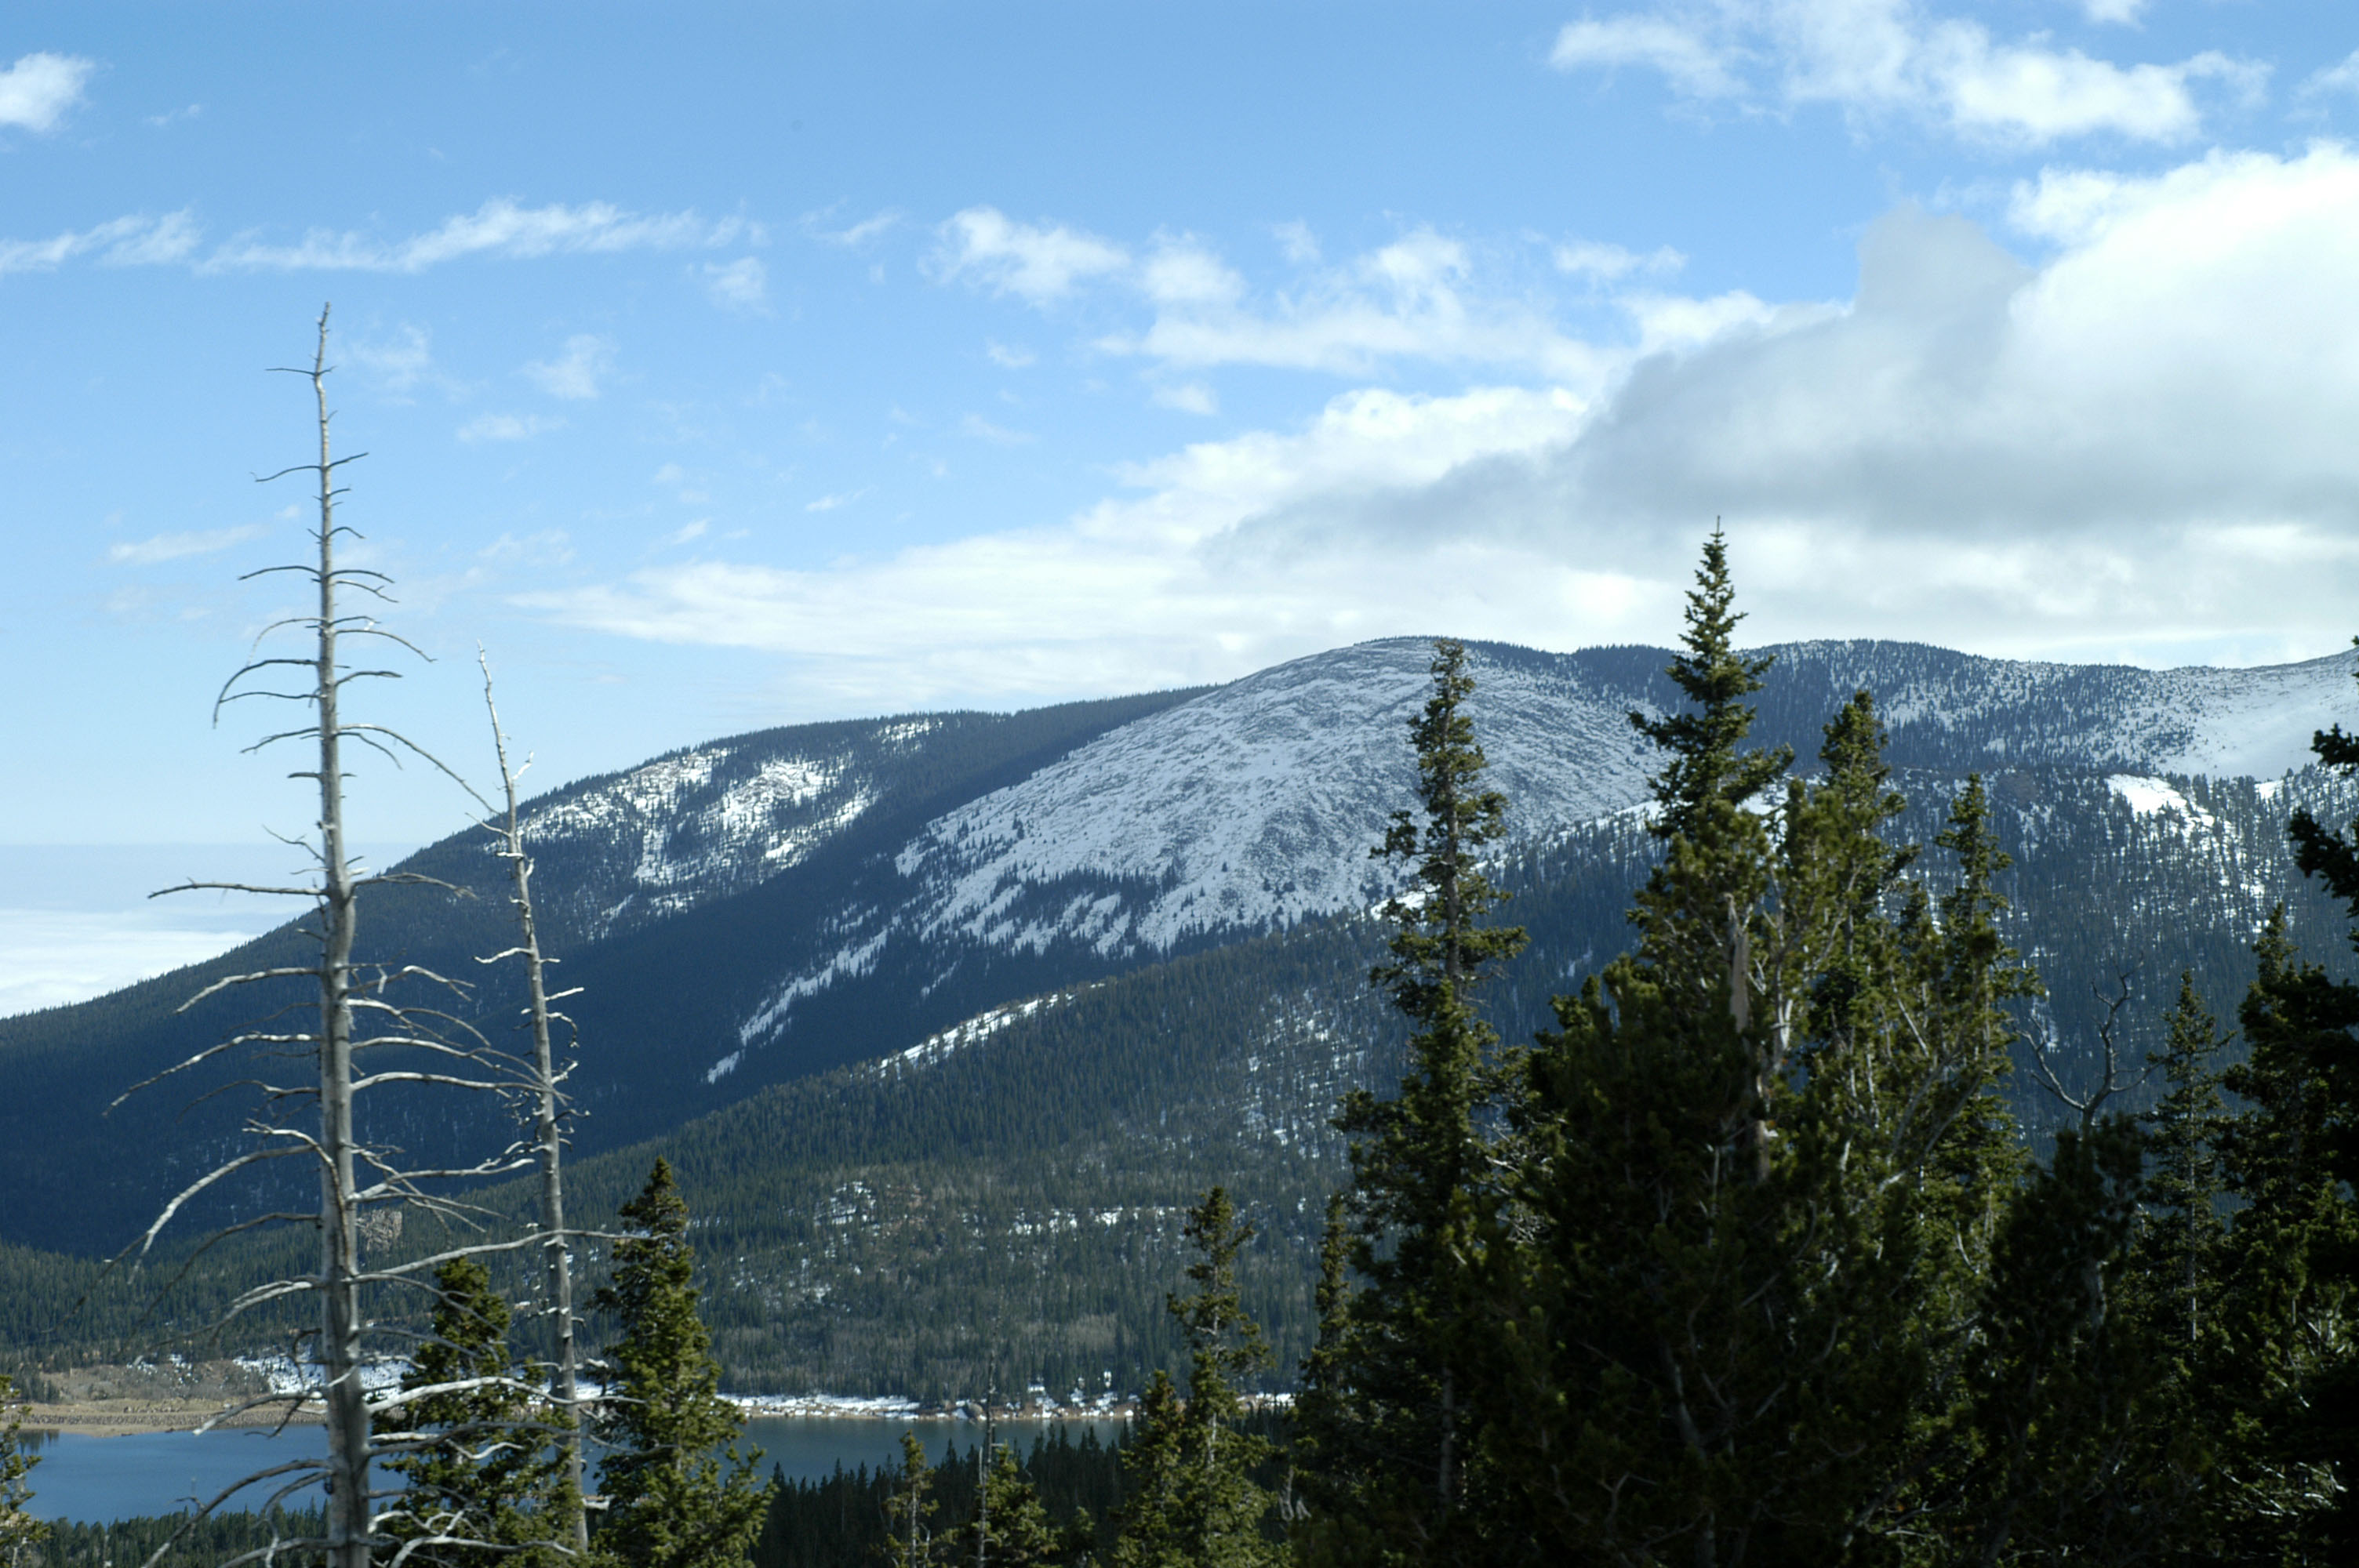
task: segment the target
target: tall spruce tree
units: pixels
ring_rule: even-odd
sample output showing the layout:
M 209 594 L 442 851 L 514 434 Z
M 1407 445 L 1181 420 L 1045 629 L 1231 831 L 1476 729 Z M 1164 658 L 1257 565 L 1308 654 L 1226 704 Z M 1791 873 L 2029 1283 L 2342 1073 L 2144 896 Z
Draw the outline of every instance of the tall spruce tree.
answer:
M 570 1419 L 521 1382 L 506 1341 L 512 1315 L 477 1260 L 461 1256 L 439 1267 L 430 1336 L 418 1348 L 401 1382 L 404 1400 L 379 1415 L 376 1430 L 390 1469 L 403 1476 L 405 1490 L 397 1509 L 381 1518 L 379 1530 L 409 1551 L 409 1561 L 481 1568 L 500 1564 L 546 1568 L 564 1559 L 552 1543 L 570 1537 L 575 1509 L 564 1460 L 555 1446 Z
M 1236 1275 L 1236 1258 L 1255 1232 L 1239 1218 L 1224 1189 L 1215 1185 L 1188 1217 L 1184 1233 L 1200 1256 L 1187 1270 L 1193 1292 L 1167 1298 L 1169 1309 L 1185 1334 L 1190 1358 L 1189 1391 L 1183 1406 L 1167 1374 L 1158 1371 L 1143 1408 L 1138 1436 L 1124 1453 L 1128 1495 L 1113 1559 L 1118 1568 L 1275 1568 L 1286 1554 L 1260 1528 L 1275 1504 L 1271 1494 L 1251 1474 L 1275 1452 L 1267 1439 L 1237 1429 L 1243 1407 L 1236 1381 L 1271 1364 L 1258 1325 L 1244 1312 Z
M 936 1478 L 926 1459 L 923 1446 L 912 1430 L 905 1430 L 901 1438 L 903 1463 L 886 1504 L 887 1538 L 883 1556 L 891 1568 L 929 1568 L 938 1561 L 932 1520 L 939 1506 L 932 1495 Z
M 1690 598 L 1685 652 L 1670 670 L 1691 710 L 1633 722 L 1669 752 L 1654 784 L 1665 859 L 1635 899 L 1638 947 L 1556 1004 L 1560 1024 L 1529 1060 L 1516 1195 L 1519 1244 L 1490 1255 L 1484 1445 L 1495 1487 L 1482 1533 L 1489 1561 L 1647 1563 L 1830 1562 L 1886 1552 L 1919 1518 L 1938 1449 L 1962 1409 L 1956 1343 L 1973 1311 L 1990 1231 L 1955 1224 L 1969 1195 L 2008 1173 L 2010 1121 L 1994 1090 L 2010 1037 L 1998 1000 L 2027 986 L 2002 943 L 1978 941 L 1997 902 L 1979 786 L 1962 797 L 1951 834 L 1964 890 L 1939 904 L 1906 875 L 1915 852 L 1885 838 L 1898 809 L 1872 702 L 1863 692 L 1828 724 L 1820 783 L 1786 779 L 1781 800 L 1756 805 L 1787 773 L 1788 754 L 1745 748 L 1764 661 L 1739 654 L 1723 541 L 1713 535 Z
M 1975 1459 L 1964 1487 L 1965 1511 L 1950 1534 L 1960 1559 L 1987 1563 L 2146 1563 L 2168 1544 L 2183 1502 L 2159 1444 L 2174 1404 L 2167 1369 L 2139 1314 L 2122 1310 L 2140 1210 L 2145 1147 L 2134 1118 L 2115 1114 L 2058 1129 L 2051 1157 L 2014 1198 L 2001 1223 L 1973 1355 Z
M 1418 769 L 1417 808 L 1398 811 L 1375 857 L 1408 864 L 1412 885 L 1385 905 L 1392 958 L 1370 976 L 1409 1022 L 1411 1070 L 1390 1099 L 1360 1089 L 1345 1096 L 1334 1125 L 1352 1138 L 1348 1264 L 1367 1288 L 1336 1297 L 1310 1372 L 1312 1386 L 1299 1453 L 1318 1509 L 1308 1549 L 1338 1561 L 1448 1561 L 1468 1487 L 1473 1266 L 1495 1237 L 1502 1190 L 1491 1155 L 1501 1079 L 1496 1033 L 1475 1011 L 1474 992 L 1484 979 L 1524 946 L 1523 931 L 1484 922 L 1503 896 L 1484 875 L 1482 855 L 1506 837 L 1505 796 L 1482 785 L 1486 764 L 1468 708 L 1476 685 L 1462 643 L 1436 642 L 1430 697 L 1410 729 Z
M 592 1305 L 618 1319 L 622 1334 L 604 1357 L 604 1390 L 595 1430 L 607 1447 L 600 1465 L 607 1507 L 592 1548 L 636 1568 L 745 1568 L 767 1507 L 767 1487 L 757 1477 L 758 1451 L 741 1456 L 734 1445 L 743 1432 L 743 1417 L 718 1391 L 719 1368 L 697 1308 L 686 1207 L 669 1163 L 658 1158 L 643 1190 L 620 1213 L 635 1234 L 614 1244 L 611 1282 L 597 1292 Z
M 2241 1104 L 2219 1140 L 2223 1184 L 2237 1205 L 2223 1253 L 2221 1283 L 2224 1350 L 2212 1384 L 2222 1397 L 2215 1418 L 2230 1446 L 2226 1481 L 2245 1493 L 2247 1538 L 2280 1556 L 2304 1552 L 2323 1556 L 2351 1543 L 2347 1481 L 2358 1458 L 2352 1450 L 2354 1297 L 2348 1261 L 2359 1242 L 2359 1212 L 2332 1157 L 2335 1096 L 2321 1063 L 2352 1048 L 2352 997 L 2318 966 L 2300 962 L 2282 904 L 2274 911 L 2255 946 L 2258 970 L 2237 1015 L 2248 1056 L 2223 1075 L 2223 1086 Z
M 2182 972 L 2176 1003 L 2167 1019 L 2164 1049 L 2149 1056 L 2149 1065 L 2161 1076 L 2166 1090 L 2146 1119 L 2148 1167 L 2145 1190 L 2148 1216 L 2138 1242 L 2139 1268 L 2148 1311 L 2185 1376 L 2192 1378 L 2219 1333 L 2218 1275 L 2227 1227 L 2219 1208 L 2223 1187 L 2218 1145 L 2226 1118 L 2217 1058 L 2227 1042 L 2195 986 L 2192 972 Z
M 1064 1544 L 1011 1444 L 987 1443 L 977 1450 L 979 1478 L 976 1514 L 951 1538 L 948 1562 L 956 1568 L 1042 1568 L 1060 1560 Z

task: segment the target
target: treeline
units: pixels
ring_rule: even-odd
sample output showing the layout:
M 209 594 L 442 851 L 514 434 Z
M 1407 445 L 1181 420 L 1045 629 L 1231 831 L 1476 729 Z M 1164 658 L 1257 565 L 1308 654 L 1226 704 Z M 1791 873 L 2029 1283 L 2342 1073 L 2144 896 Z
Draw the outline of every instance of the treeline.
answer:
M 1484 874 L 1505 803 L 1484 789 L 1462 651 L 1444 643 L 1418 739 L 1423 813 L 1400 818 L 1386 849 L 1416 861 L 1421 898 L 1394 907 L 1393 960 L 1375 973 L 1412 1025 L 1411 1065 L 1397 1095 L 1347 1098 L 1353 1178 L 1330 1211 L 1319 1343 L 1305 1365 L 1294 1456 L 1310 1509 L 1288 1532 L 1300 1563 L 2333 1563 L 2352 1552 L 2354 1214 L 2359 988 L 2299 958 L 2282 909 L 2258 934 L 2236 1061 L 2190 973 L 2149 1033 L 2119 990 L 2101 999 L 2096 1059 L 2066 1065 L 2037 1030 L 2053 1000 L 2007 937 L 1991 791 L 1969 777 L 1930 845 L 1911 843 L 1869 693 L 1831 716 L 1812 774 L 1747 740 L 1764 663 L 1734 653 L 1733 598 L 1718 538 L 1708 548 L 1674 674 L 1688 710 L 1637 725 L 1666 750 L 1651 824 L 1664 856 L 1636 893 L 1636 948 L 1593 971 L 1530 1049 L 1505 1047 L 1476 1000 L 1526 937 L 1490 917 L 1499 897 Z M 2295 861 L 2359 917 L 2359 838 L 2294 814 Z M 2027 1079 L 2052 1102 L 2049 1150 L 2035 1162 L 2012 1107 Z M 2359 771 L 2359 738 L 2320 736 L 2322 762 Z
M 168 1544 L 173 1568 L 215 1568 L 267 1549 L 274 1541 L 314 1537 L 322 1532 L 323 1519 L 318 1510 L 288 1509 L 273 1517 L 245 1511 L 219 1513 L 192 1521 L 183 1514 L 132 1518 L 103 1523 L 57 1521 L 48 1525 L 43 1538 L 21 1548 L 9 1568 L 132 1568 Z M 308 1568 L 317 1558 L 289 1552 L 277 1559 L 288 1568 Z

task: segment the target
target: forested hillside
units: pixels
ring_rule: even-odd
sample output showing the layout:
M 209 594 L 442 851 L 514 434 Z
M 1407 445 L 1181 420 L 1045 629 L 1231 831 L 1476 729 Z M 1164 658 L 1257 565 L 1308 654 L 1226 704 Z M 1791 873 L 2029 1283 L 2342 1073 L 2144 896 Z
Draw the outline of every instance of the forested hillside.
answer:
M 622 1204 L 658 1152 L 671 1160 L 695 1210 L 709 1312 L 733 1389 L 940 1396 L 974 1389 L 988 1361 L 1052 1389 L 1138 1386 L 1173 1350 L 1161 1301 L 1180 1253 L 1179 1215 L 1208 1185 L 1225 1183 L 1263 1233 L 1245 1263 L 1249 1301 L 1273 1334 L 1283 1384 L 1314 1329 L 1310 1295 L 1324 1197 L 1343 1179 L 1343 1141 L 1328 1120 L 1344 1089 L 1397 1076 L 1403 1034 L 1366 984 L 1381 923 L 1358 914 L 1201 951 L 991 1010 L 904 1050 L 765 1089 L 723 1110 L 577 1163 L 571 1179 L 589 1224 Z M 2004 926 L 2049 983 L 2023 1016 L 2069 1083 L 2087 1072 L 2108 997 L 2127 985 L 2122 1044 L 2134 1054 L 2159 1043 L 2160 1014 L 2185 968 L 2208 995 L 2233 998 L 2250 982 L 2253 935 L 2275 902 L 2288 901 L 2298 930 L 2332 930 L 2337 907 L 2294 871 L 2283 844 L 2287 816 L 2303 805 L 2330 820 L 2359 814 L 2359 788 L 2310 767 L 2279 783 L 2138 778 L 2044 766 L 2002 772 L 1989 780 L 1995 833 L 2011 856 Z M 1640 814 L 1623 814 L 1515 850 L 1495 872 L 1531 942 L 1486 994 L 1485 1010 L 1511 1043 L 1552 1023 L 1549 1000 L 1629 945 L 1628 898 L 1659 852 Z M 93 1274 L 90 1265 L 0 1249 L 0 1292 L 10 1342 L 133 1344 L 134 1297 L 110 1291 L 86 1318 L 55 1328 L 54 1310 Z M 1895 839 L 1930 845 L 1964 778 L 1944 770 L 1900 769 Z M 166 1323 L 196 1324 L 263 1264 L 254 1245 L 208 1256 Z M 2039 1146 L 2060 1108 L 2021 1071 L 2003 1089 Z M 522 1219 L 530 1201 L 521 1187 L 495 1201 Z M 2343 973 L 2351 955 L 2330 944 L 2312 955 Z M 406 1251 L 431 1250 L 431 1227 L 406 1236 Z
M 1365 851 L 1409 784 L 1400 726 L 1419 691 L 1425 645 L 1406 640 L 1338 650 L 1205 693 L 1173 693 L 1006 716 L 937 715 L 799 728 L 716 741 L 527 803 L 546 932 L 582 1031 L 574 1145 L 585 1153 L 635 1144 L 772 1086 L 896 1051 L 999 1006 L 1267 933 L 1364 912 L 1385 889 Z M 2261 671 L 2147 671 L 1986 661 L 1910 644 L 1847 643 L 1776 649 L 1757 721 L 1766 739 L 1810 750 L 1818 726 L 1860 684 L 1890 694 L 1892 755 L 1927 803 L 1973 768 L 1991 773 L 2025 842 L 2021 876 L 2048 878 L 2077 945 L 2132 917 L 2090 890 L 2158 879 L 2204 909 L 2188 942 L 2229 954 L 2281 861 L 2272 835 L 2292 796 L 2238 804 L 2236 775 L 2275 783 L 2340 701 L 2343 660 Z M 0 1239 L 90 1256 L 112 1250 L 224 1148 L 235 1111 L 219 1101 L 183 1110 L 212 1079 L 104 1107 L 130 1083 L 203 1048 L 264 1011 L 251 989 L 174 1011 L 218 977 L 302 954 L 292 927 L 215 961 L 82 1005 L 0 1022 L 0 1061 L 19 1090 L 0 1106 L 0 1172 L 27 1200 L 0 1216 Z M 1610 824 L 1644 798 L 1648 751 L 1625 716 L 1670 705 L 1662 649 L 1609 648 L 1565 655 L 1478 644 L 1476 703 L 1520 853 L 1556 855 L 1583 914 L 1556 948 L 1565 959 L 1617 950 L 1628 867 Z M 473 962 L 506 945 L 497 866 L 479 831 L 423 850 L 400 869 L 473 890 L 462 900 L 424 885 L 372 889 L 365 917 L 368 956 L 467 978 L 477 989 L 457 1011 L 504 1038 L 520 1000 L 515 975 Z M 421 1094 L 381 1110 L 386 1132 L 426 1159 L 478 1147 L 495 1132 L 480 1106 Z M 268 1206 L 268 1187 L 208 1190 L 192 1218 L 220 1220 Z M 2056 988 L 2066 1049 L 2087 1045 L 2082 983 Z M 1540 1022 L 1545 987 L 1516 982 L 1511 1034 Z M 127 1143 L 153 1152 L 137 1162 L 110 1157 Z

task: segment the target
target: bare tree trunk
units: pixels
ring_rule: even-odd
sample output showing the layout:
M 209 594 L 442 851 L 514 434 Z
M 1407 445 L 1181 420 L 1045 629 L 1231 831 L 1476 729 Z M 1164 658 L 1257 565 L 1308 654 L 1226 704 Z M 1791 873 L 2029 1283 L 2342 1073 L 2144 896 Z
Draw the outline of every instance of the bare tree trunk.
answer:
M 557 1396 L 570 1421 L 561 1441 L 572 1501 L 570 1534 L 575 1552 L 586 1553 L 589 1548 L 584 1487 L 577 1347 L 570 1247 L 565 1229 L 561 1164 L 562 1132 L 560 1075 L 553 1054 L 550 1002 L 530 892 L 531 862 L 525 850 L 517 797 L 516 770 L 511 767 L 493 695 L 488 662 L 484 659 L 485 692 L 505 794 L 502 856 L 510 863 L 520 939 L 516 951 L 526 966 L 537 1097 L 535 1144 L 540 1178 L 541 1222 L 548 1299 L 553 1321 L 553 1368 Z
M 318 1046 L 321 1105 L 321 1368 L 324 1378 L 330 1464 L 329 1560 L 333 1568 L 368 1568 L 371 1501 L 369 1492 L 370 1415 L 361 1380 L 361 1302 L 353 1108 L 352 961 L 358 908 L 344 838 L 337 636 L 334 487 L 325 384 L 328 311 L 323 308 L 311 373 L 319 421 L 317 685 L 323 954 L 319 974 L 321 1028 Z
M 400 1527 L 412 1554 L 419 1545 L 477 1545 L 488 1540 L 495 1521 L 460 1517 L 421 1522 L 398 1498 L 378 1511 L 370 1484 L 373 1457 L 415 1454 L 421 1440 L 399 1422 L 379 1433 L 375 1417 L 411 1402 L 406 1392 L 371 1397 L 362 1383 L 369 1346 L 390 1336 L 416 1345 L 414 1333 L 367 1318 L 364 1292 L 397 1282 L 414 1289 L 421 1273 L 452 1259 L 543 1244 L 537 1234 L 365 1267 L 362 1242 L 397 1237 L 403 1206 L 468 1227 L 490 1217 L 449 1187 L 501 1177 L 534 1162 L 517 1144 L 477 1161 L 432 1169 L 408 1168 L 395 1147 L 364 1143 L 355 1119 L 355 1098 L 372 1087 L 512 1094 L 536 1086 L 520 1060 L 492 1049 L 475 1028 L 446 1010 L 414 1011 L 387 999 L 394 981 L 428 983 L 461 996 L 466 988 L 419 966 L 359 967 L 354 960 L 359 894 L 372 886 L 412 883 L 463 892 L 420 871 L 370 872 L 353 862 L 345 819 L 346 741 L 397 758 L 397 747 L 431 765 L 471 795 L 487 816 L 495 810 L 439 760 L 386 725 L 342 719 L 341 694 L 355 679 L 398 677 L 393 670 L 346 665 L 343 643 L 375 638 L 424 655 L 368 615 L 339 611 L 342 589 L 386 600 L 384 573 L 338 563 L 337 470 L 365 454 L 333 457 L 326 391 L 329 311 L 322 308 L 312 364 L 284 368 L 312 383 L 319 443 L 316 460 L 264 477 L 262 482 L 308 471 L 317 479 L 315 559 L 262 568 L 310 578 L 317 591 L 315 613 L 277 622 L 309 629 L 314 644 L 304 656 L 254 656 L 224 684 L 214 711 L 245 697 L 308 704 L 314 722 L 267 735 L 245 750 L 316 741 L 316 769 L 298 772 L 319 786 L 318 882 L 303 887 L 192 881 L 164 892 L 225 890 L 304 898 L 316 911 L 319 961 L 223 977 L 187 1000 L 182 1011 L 230 989 L 302 977 L 317 987 L 317 1026 L 289 1033 L 275 1013 L 132 1087 L 120 1099 L 245 1047 L 276 1056 L 299 1043 L 315 1054 L 316 1091 L 249 1079 L 263 1099 L 244 1128 L 254 1146 L 225 1159 L 185 1187 L 114 1262 L 144 1258 L 182 1207 L 224 1177 L 278 1158 L 310 1159 L 320 1173 L 318 1271 L 261 1283 L 237 1295 L 212 1327 L 221 1332 L 249 1310 L 310 1291 L 319 1295 L 318 1326 L 289 1347 L 299 1361 L 308 1337 L 322 1386 L 251 1400 L 214 1419 L 271 1406 L 325 1405 L 328 1454 L 257 1471 L 202 1503 L 148 1561 L 158 1564 L 196 1525 L 249 1485 L 276 1484 L 265 1511 L 309 1486 L 324 1482 L 328 1495 L 323 1535 L 276 1542 L 270 1550 L 320 1558 L 331 1568 L 366 1568 L 389 1520 Z M 538 1056 L 544 1153 L 553 1180 L 554 1091 L 538 948 L 527 914 L 535 1007 L 542 1015 Z M 371 1075 L 362 1065 L 371 1053 L 424 1053 L 424 1062 Z M 505 1375 L 462 1379 L 443 1392 L 515 1386 Z M 364 1236 L 364 1209 L 386 1205 L 390 1227 Z M 271 689 L 268 676 L 286 673 L 288 689 Z M 311 1094 L 317 1093 L 318 1125 L 309 1123 Z

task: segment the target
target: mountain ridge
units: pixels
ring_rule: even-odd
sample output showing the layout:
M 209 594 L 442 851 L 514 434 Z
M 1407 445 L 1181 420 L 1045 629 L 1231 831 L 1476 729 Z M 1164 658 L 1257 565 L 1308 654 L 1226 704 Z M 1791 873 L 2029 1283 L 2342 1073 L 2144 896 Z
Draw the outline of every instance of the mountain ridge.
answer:
M 693 746 L 539 795 L 526 808 L 548 940 L 566 984 L 582 984 L 583 1152 L 634 1144 L 771 1086 L 905 1051 L 1009 1003 L 1370 906 L 1386 888 L 1366 850 L 1409 793 L 1406 722 L 1421 699 L 1430 643 L 1390 638 L 1291 661 L 1223 687 L 1001 715 L 909 715 L 758 731 Z M 1951 779 L 1980 769 L 2035 791 L 2038 770 L 2161 781 L 2190 762 L 2282 771 L 2349 699 L 2348 654 L 2252 671 L 2018 664 L 1912 643 L 1853 641 L 1783 645 L 1758 701 L 1757 740 L 1814 755 L 1820 725 L 1861 684 L 1876 690 L 1889 715 L 1894 764 Z M 0 1172 L 35 1200 L 0 1221 L 7 1240 L 100 1249 L 146 1216 L 164 1181 L 225 1144 L 229 1124 L 134 1107 L 109 1130 L 94 1115 L 117 1090 L 241 1017 L 227 1002 L 175 1022 L 168 1009 L 211 972 L 299 948 L 285 928 L 238 954 L 74 1008 L 0 1022 L 0 1065 L 20 1092 L 0 1108 Z M 1562 654 L 1478 642 L 1473 713 L 1524 843 L 1538 846 L 1642 802 L 1650 757 L 1625 716 L 1669 705 L 1669 650 L 1629 645 Z M 497 865 L 481 838 L 460 834 L 403 863 L 480 891 L 462 907 L 394 888 L 364 926 L 384 957 L 458 968 L 506 945 Z M 404 1136 L 452 1145 L 484 1130 L 480 1111 L 411 1112 Z M 163 1154 L 147 1175 L 105 1153 L 121 1138 L 154 1139 Z M 486 1022 L 509 1016 L 514 986 L 493 974 L 473 1005 Z M 2196 856 L 2202 845 L 2148 835 L 2136 853 Z M 1612 952 L 1620 928 L 1603 915 L 1586 946 Z M 2093 823 L 2097 797 L 2075 795 L 2069 810 Z

